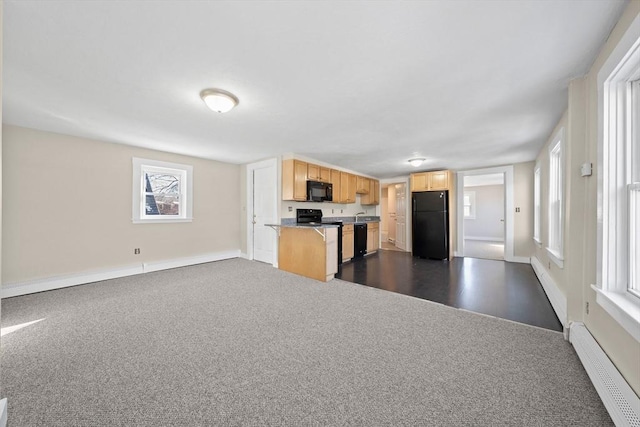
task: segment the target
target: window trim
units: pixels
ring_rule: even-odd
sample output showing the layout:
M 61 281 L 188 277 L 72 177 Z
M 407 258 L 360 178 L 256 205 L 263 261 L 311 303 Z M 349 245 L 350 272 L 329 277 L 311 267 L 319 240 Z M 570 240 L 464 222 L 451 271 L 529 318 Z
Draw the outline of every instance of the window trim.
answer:
M 628 142 L 618 136 L 627 130 L 627 120 L 621 120 L 620 114 L 616 115 L 620 108 L 629 108 L 630 104 L 628 97 L 629 82 L 638 79 L 640 70 L 640 15 L 633 21 L 599 72 L 597 78 L 598 100 L 598 172 L 596 283 L 590 286 L 596 291 L 596 302 L 637 341 L 640 341 L 640 300 L 627 291 L 627 280 L 621 280 L 621 276 L 627 274 L 628 242 L 624 233 L 628 232 L 626 191 L 620 192 L 620 186 L 624 183 L 626 188 L 629 176 L 621 173 L 621 169 L 626 169 L 626 174 L 630 173 L 624 154 L 625 146 Z
M 534 222 L 533 239 L 540 248 L 541 246 L 541 222 L 542 218 L 541 216 L 542 212 L 541 205 L 541 168 L 539 164 L 536 164 L 534 171 Z
M 180 223 L 193 221 L 192 213 L 193 201 L 193 166 L 168 162 L 132 157 L 133 170 L 132 183 L 132 221 L 135 224 L 148 223 Z M 145 202 L 144 204 L 145 191 L 143 191 L 144 185 L 142 180 L 144 168 L 160 170 L 165 170 L 173 173 L 177 172 L 183 175 L 186 179 L 181 184 L 182 189 L 181 193 L 184 210 L 181 205 L 181 214 L 177 216 L 167 215 L 159 217 L 155 215 L 150 216 L 143 213 Z
M 476 218 L 476 192 L 472 190 L 465 190 L 463 196 L 463 216 L 465 220 L 467 219 L 471 219 L 475 220 Z M 469 194 L 469 201 L 470 201 L 469 205 L 470 209 L 469 208 L 470 213 L 469 216 L 464 216 L 464 207 L 467 205 L 464 205 L 464 197 Z
M 565 214 L 565 171 L 566 173 L 565 159 L 564 128 L 561 128 L 554 136 L 549 147 L 549 187 L 548 191 L 549 195 L 548 206 L 548 216 L 547 245 L 546 249 L 550 259 L 560 268 L 564 268 L 564 236 L 565 232 L 564 228 Z M 556 194 L 559 204 L 557 216 L 552 211 L 554 207 L 555 196 Z M 554 158 L 556 163 L 554 168 Z

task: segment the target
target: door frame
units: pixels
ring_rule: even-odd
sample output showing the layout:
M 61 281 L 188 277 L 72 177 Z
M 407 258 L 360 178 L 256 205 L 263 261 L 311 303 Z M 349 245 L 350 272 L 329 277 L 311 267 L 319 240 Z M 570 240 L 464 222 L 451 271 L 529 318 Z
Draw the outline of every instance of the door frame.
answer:
M 482 175 L 500 173 L 504 173 L 505 227 L 505 237 L 504 260 L 510 262 L 521 262 L 520 257 L 514 256 L 514 214 L 515 210 L 514 205 L 514 169 L 513 165 L 463 171 L 457 172 L 456 187 L 456 203 L 459 207 L 463 206 L 464 188 L 464 176 Z M 464 257 L 464 209 L 457 209 L 457 237 L 455 257 Z
M 273 167 L 274 172 L 272 178 L 275 190 L 274 195 L 276 199 L 274 206 L 273 218 L 276 218 L 278 223 L 280 220 L 279 209 L 279 192 L 280 184 L 278 178 L 280 176 L 279 169 L 279 163 L 277 158 L 273 158 L 249 164 L 246 167 L 246 231 L 247 259 L 254 260 L 253 240 L 254 238 L 252 218 L 254 214 L 254 199 L 253 195 L 254 191 L 253 176 L 255 170 L 267 167 Z M 278 266 L 278 239 L 276 238 L 273 245 L 274 258 L 272 264 L 276 269 Z
M 411 205 L 410 176 L 402 176 L 404 177 L 399 177 L 383 179 L 380 180 L 380 185 L 385 184 L 389 185 L 394 184 L 405 184 L 405 247 L 404 251 L 411 253 L 412 243 L 411 227 L 410 225 L 412 222 L 411 209 Z

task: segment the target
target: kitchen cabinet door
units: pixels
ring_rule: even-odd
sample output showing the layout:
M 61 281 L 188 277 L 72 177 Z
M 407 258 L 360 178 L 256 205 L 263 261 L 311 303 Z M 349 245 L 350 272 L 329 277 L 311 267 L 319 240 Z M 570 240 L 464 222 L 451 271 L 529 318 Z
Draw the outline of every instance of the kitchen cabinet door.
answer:
M 449 190 L 449 171 L 436 171 L 429 173 L 430 177 L 429 181 L 429 191 L 438 190 Z
M 379 198 L 380 189 L 378 180 L 369 179 L 369 193 L 361 196 L 361 205 L 378 205 L 380 197 Z
M 369 222 L 367 225 L 367 253 L 372 253 L 378 250 L 379 246 L 379 223 L 373 223 Z
M 327 183 L 331 182 L 331 169 L 329 168 L 324 167 L 320 167 L 320 171 L 319 180 L 322 182 L 327 182 Z
M 411 191 L 414 192 L 424 191 L 428 191 L 427 173 L 419 173 L 411 174 Z
M 316 181 L 320 181 L 320 168 L 318 165 L 310 164 L 311 163 L 307 164 L 307 179 L 309 180 Z
M 356 185 L 356 193 L 361 194 L 368 194 L 370 189 L 369 188 L 370 180 L 367 178 L 359 176 L 357 176 Z
M 282 196 L 283 200 L 306 201 L 306 196 L 307 164 L 308 163 L 293 159 L 287 159 L 282 161 Z
M 341 203 L 341 184 L 340 171 L 331 169 L 330 172 L 330 182 L 332 183 L 333 199 L 333 203 Z
M 343 225 L 342 255 L 343 261 L 347 261 L 353 258 L 354 254 L 354 228 L 353 224 Z
M 355 203 L 356 193 L 356 176 L 345 172 L 340 172 L 341 176 L 341 185 L 340 192 L 341 196 L 340 199 L 340 203 Z

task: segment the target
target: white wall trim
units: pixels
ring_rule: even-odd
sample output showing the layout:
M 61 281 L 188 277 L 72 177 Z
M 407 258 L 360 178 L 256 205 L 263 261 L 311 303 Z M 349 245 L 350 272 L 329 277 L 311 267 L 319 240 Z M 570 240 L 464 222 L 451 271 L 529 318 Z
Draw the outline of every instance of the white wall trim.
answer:
M 483 236 L 464 236 L 464 240 L 488 241 L 495 242 L 504 242 L 504 238 L 499 237 Z
M 3 398 L 0 402 L 0 427 L 6 427 L 7 423 L 8 416 L 7 405 L 7 398 Z
M 163 261 L 159 261 L 143 263 L 143 272 L 145 273 L 181 267 L 217 261 L 234 258 L 238 258 L 240 255 L 240 250 L 235 250 L 233 251 L 211 253 L 190 257 L 181 258 Z
M 240 256 L 240 250 L 206 254 L 197 256 L 177 259 L 117 267 L 110 269 L 98 270 L 67 275 L 15 283 L 3 284 L 0 293 L 0 298 L 6 298 L 73 286 L 117 278 L 141 274 L 148 272 L 204 263 L 226 259 L 236 258 Z
M 544 268 L 541 262 L 535 256 L 531 258 L 531 264 L 535 273 L 539 280 L 557 316 L 563 327 L 567 328 L 567 300 L 565 296 L 559 288 L 553 279 Z
M 531 264 L 531 258 L 529 257 L 514 256 L 510 261 L 511 262 L 529 264 Z
M 640 400 L 590 333 L 584 324 L 577 322 L 571 322 L 569 340 L 574 347 L 579 358 L 610 416 L 616 426 L 640 426 Z

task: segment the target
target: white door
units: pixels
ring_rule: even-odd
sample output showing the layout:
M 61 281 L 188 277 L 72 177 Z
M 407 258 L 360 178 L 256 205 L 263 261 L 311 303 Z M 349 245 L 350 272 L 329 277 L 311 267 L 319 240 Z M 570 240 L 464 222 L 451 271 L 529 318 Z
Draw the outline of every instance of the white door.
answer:
M 253 246 L 253 259 L 259 261 L 271 264 L 275 264 L 276 258 L 276 251 L 275 246 L 276 232 L 271 228 L 264 225 L 267 224 L 275 224 L 277 220 L 276 216 L 277 209 L 276 174 L 275 165 L 269 165 L 269 166 L 257 168 L 253 170 L 253 216 L 252 224 Z
M 406 250 L 406 234 L 407 230 L 406 221 L 406 184 L 396 184 L 396 237 L 395 246 L 399 249 Z

